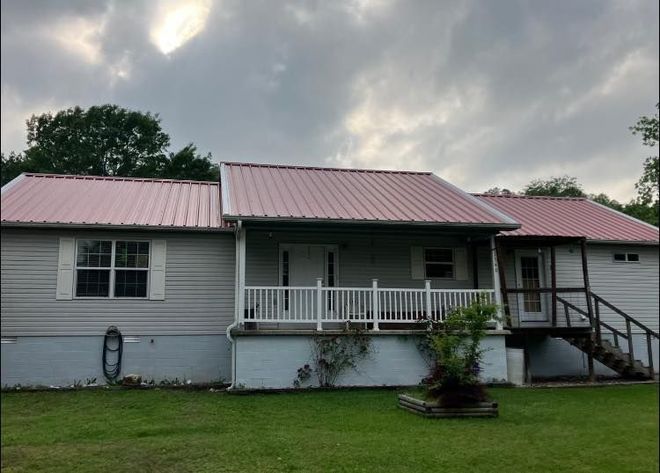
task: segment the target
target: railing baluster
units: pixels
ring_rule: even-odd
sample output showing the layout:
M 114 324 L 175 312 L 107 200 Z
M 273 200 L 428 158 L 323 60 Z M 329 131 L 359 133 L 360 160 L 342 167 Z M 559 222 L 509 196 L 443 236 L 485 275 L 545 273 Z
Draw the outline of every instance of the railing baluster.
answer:
M 654 366 L 653 359 L 652 344 L 651 335 L 647 330 L 646 335 L 647 351 L 648 361 L 648 365 L 650 373 L 649 373 L 652 377 L 654 374 Z
M 626 329 L 628 341 L 629 358 L 630 366 L 633 367 L 634 365 L 634 352 L 632 335 L 631 326 L 630 320 L 626 318 Z

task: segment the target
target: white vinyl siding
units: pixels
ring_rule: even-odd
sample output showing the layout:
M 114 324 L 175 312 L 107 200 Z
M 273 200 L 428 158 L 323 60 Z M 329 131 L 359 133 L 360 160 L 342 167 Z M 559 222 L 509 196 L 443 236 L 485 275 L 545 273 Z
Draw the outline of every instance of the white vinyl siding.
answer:
M 589 276 L 592 291 L 655 331 L 659 331 L 659 259 L 657 246 L 612 245 L 592 243 L 587 246 Z M 583 287 L 580 247 L 576 245 L 565 245 L 556 248 L 558 287 Z M 639 262 L 622 264 L 613 260 L 613 253 L 633 253 L 639 255 Z M 604 309 L 601 314 L 606 322 L 612 324 L 617 328 L 624 329 L 623 318 Z M 632 331 L 639 332 L 634 325 Z
M 469 289 L 473 287 L 471 255 L 467 252 L 465 238 L 440 234 L 420 235 L 418 231 L 408 234 L 383 232 L 361 233 L 338 232 L 298 233 L 291 231 L 267 231 L 247 228 L 246 284 L 258 286 L 278 285 L 278 246 L 282 243 L 336 244 L 338 254 L 338 279 L 342 287 L 371 287 L 373 277 L 377 278 L 380 287 L 422 288 L 424 278 L 423 247 L 452 247 L 462 262 L 454 279 L 432 279 L 432 288 L 462 288 Z
M 235 246 L 233 234 L 145 232 L 136 233 L 118 232 L 66 232 L 55 230 L 3 229 L 1 252 L 2 267 L 1 307 L 3 336 L 54 335 L 102 335 L 109 325 L 117 325 L 125 335 L 153 334 L 162 335 L 224 334 L 226 327 L 232 322 L 234 313 L 234 280 Z M 157 286 L 153 272 L 158 270 L 163 282 L 160 293 L 164 300 L 133 299 L 56 299 L 58 275 L 63 268 L 60 262 L 60 238 L 74 238 L 164 241 L 161 254 L 165 256 L 165 264 L 159 264 L 156 254 L 159 250 L 154 246 L 151 267 L 151 296 Z

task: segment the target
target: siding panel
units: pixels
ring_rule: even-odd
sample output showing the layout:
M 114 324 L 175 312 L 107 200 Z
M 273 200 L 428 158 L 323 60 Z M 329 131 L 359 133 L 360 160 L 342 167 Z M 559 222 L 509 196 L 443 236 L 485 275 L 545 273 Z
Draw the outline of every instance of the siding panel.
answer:
M 82 231 L 76 233 L 52 230 L 3 229 L 1 235 L 2 286 L 1 315 L 3 336 L 52 335 L 100 335 L 110 325 L 116 325 L 127 335 L 219 334 L 223 332 L 233 319 L 235 246 L 233 234 L 223 234 L 94 232 Z M 167 252 L 164 301 L 146 300 L 55 300 L 60 236 L 73 236 L 81 238 L 126 238 L 167 239 Z
M 655 331 L 659 331 L 659 272 L 658 247 L 649 246 L 589 244 L 588 251 L 589 274 L 592 291 Z M 577 245 L 567 245 L 556 248 L 558 285 L 569 286 L 583 286 L 580 251 Z M 640 263 L 613 263 L 614 252 L 631 252 L 640 254 Z M 603 308 L 601 315 L 605 321 L 620 329 L 625 329 L 623 318 Z
M 436 236 L 421 236 L 412 231 L 410 235 L 392 234 L 386 232 L 368 233 L 325 232 L 321 233 L 298 233 L 285 231 L 273 232 L 258 230 L 247 230 L 246 269 L 246 285 L 265 286 L 278 285 L 279 271 L 279 245 L 286 243 L 303 243 L 337 245 L 339 260 L 338 286 L 370 287 L 372 278 L 378 278 L 380 287 L 424 288 L 424 281 L 413 279 L 411 272 L 411 246 L 438 247 L 466 247 L 466 238 L 440 234 Z M 473 288 L 471 252 L 467 251 L 467 280 L 434 280 L 431 285 L 436 288 Z

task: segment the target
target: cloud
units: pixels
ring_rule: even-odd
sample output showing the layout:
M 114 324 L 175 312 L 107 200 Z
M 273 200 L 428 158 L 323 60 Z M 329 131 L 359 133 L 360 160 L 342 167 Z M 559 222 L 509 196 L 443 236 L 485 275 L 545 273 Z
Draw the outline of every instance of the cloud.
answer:
M 159 113 L 175 148 L 193 142 L 219 159 L 306 164 L 432 170 L 468 190 L 480 191 L 495 186 L 518 189 L 534 178 L 560 174 L 575 175 L 590 192 L 607 192 L 619 199 L 631 198 L 643 159 L 650 153 L 627 129 L 640 115 L 653 113 L 658 97 L 658 2 L 580 1 L 538 2 L 455 0 L 436 2 L 409 2 L 390 0 L 247 2 L 236 0 L 101 2 L 2 2 L 2 150 L 23 149 L 25 115 L 72 104 L 85 106 L 107 102 Z
M 169 54 L 182 46 L 204 30 L 212 5 L 211 0 L 170 0 L 161 2 L 158 12 L 153 21 L 150 31 L 151 40 L 163 54 Z

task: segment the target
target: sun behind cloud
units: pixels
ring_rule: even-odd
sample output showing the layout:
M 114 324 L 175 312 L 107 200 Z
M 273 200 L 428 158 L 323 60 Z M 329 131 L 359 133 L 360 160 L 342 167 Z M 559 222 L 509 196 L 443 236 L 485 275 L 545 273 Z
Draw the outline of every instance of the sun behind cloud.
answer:
M 171 53 L 182 46 L 194 37 L 204 30 L 212 5 L 212 0 L 180 0 L 178 1 L 167 1 L 162 3 L 150 31 L 151 40 L 162 53 L 166 55 Z

